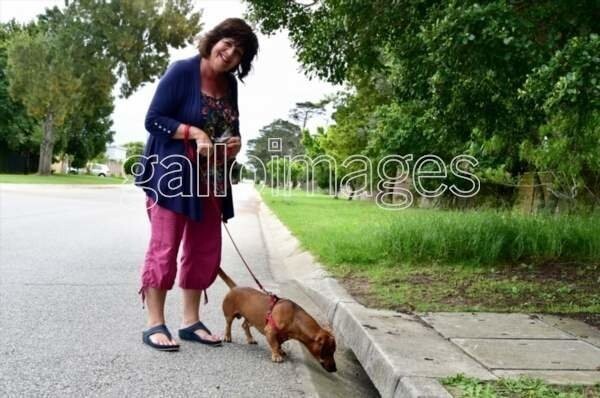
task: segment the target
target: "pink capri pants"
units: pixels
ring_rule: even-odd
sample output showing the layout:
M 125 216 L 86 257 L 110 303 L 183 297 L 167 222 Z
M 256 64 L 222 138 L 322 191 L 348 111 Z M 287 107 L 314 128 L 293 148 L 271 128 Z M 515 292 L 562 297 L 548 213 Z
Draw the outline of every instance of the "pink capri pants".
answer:
M 203 218 L 201 222 L 194 221 L 185 216 L 155 204 L 148 196 L 146 202 L 147 213 L 151 224 L 151 238 L 142 269 L 142 286 L 139 292 L 142 296 L 142 303 L 145 298 L 145 290 L 149 287 L 168 290 L 173 287 L 177 271 L 177 257 L 181 243 L 182 246 L 179 274 L 179 286 L 183 289 L 205 290 L 213 283 L 217 276 L 221 258 L 221 198 L 209 197 L 200 198 L 203 202 Z

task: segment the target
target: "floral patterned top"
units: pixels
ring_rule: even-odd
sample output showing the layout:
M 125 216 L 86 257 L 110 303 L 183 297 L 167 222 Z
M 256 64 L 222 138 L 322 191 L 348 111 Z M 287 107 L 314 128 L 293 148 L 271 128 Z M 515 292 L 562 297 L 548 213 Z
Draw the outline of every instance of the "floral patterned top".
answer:
M 238 120 L 238 114 L 231 103 L 231 98 L 227 96 L 220 98 L 215 98 L 202 92 L 203 106 L 201 111 L 205 119 L 204 126 L 200 126 L 212 139 L 213 143 L 220 138 L 238 136 L 240 136 L 237 120 Z M 219 195 L 224 195 L 230 165 L 233 160 L 228 160 L 227 169 L 223 166 L 224 156 L 222 150 L 215 151 L 217 162 L 216 166 L 212 161 L 210 165 L 207 169 L 206 164 L 201 165 L 201 169 L 203 180 L 203 186 L 207 187 L 206 178 L 208 178 L 209 182 L 208 186 L 214 186 L 214 194 Z

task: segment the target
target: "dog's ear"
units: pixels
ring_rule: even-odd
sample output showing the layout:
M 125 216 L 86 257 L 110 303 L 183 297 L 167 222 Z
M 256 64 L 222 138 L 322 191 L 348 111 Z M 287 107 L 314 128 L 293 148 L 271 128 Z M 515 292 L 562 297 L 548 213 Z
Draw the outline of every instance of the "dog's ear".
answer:
M 331 335 L 329 332 L 324 329 L 320 330 L 316 335 L 315 334 L 314 341 L 317 347 L 317 351 L 321 351 L 326 344 Z
M 336 342 L 334 337 L 331 333 L 331 335 L 325 336 L 320 352 L 322 358 L 328 357 L 333 355 L 336 349 Z
M 321 332 L 318 332 L 314 339 L 314 341 L 319 345 L 317 346 L 322 347 L 325 342 L 326 336 L 327 335 Z
M 321 357 L 325 356 L 329 353 L 333 353 L 335 350 L 335 338 L 330 330 L 323 328 L 323 330 L 319 331 L 315 337 L 314 340 L 317 346 L 317 349 Z

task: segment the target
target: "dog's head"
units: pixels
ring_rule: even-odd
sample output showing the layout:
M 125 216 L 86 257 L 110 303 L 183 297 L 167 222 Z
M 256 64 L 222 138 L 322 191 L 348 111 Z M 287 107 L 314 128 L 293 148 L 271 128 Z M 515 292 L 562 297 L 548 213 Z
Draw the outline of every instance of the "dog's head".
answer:
M 330 329 L 324 328 L 317 333 L 312 343 L 309 347 L 309 349 L 313 355 L 320 363 L 323 368 L 329 372 L 333 372 L 337 371 L 334 355 L 336 348 L 336 343 L 335 338 Z

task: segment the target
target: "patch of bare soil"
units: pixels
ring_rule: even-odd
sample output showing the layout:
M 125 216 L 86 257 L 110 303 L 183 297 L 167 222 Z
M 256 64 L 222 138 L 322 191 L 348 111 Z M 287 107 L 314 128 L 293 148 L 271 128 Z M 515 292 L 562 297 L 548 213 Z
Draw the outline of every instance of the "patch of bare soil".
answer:
M 356 301 L 365 306 L 376 307 L 380 304 L 372 290 L 368 278 L 350 275 L 347 275 L 337 279 L 342 285 L 353 297 Z

